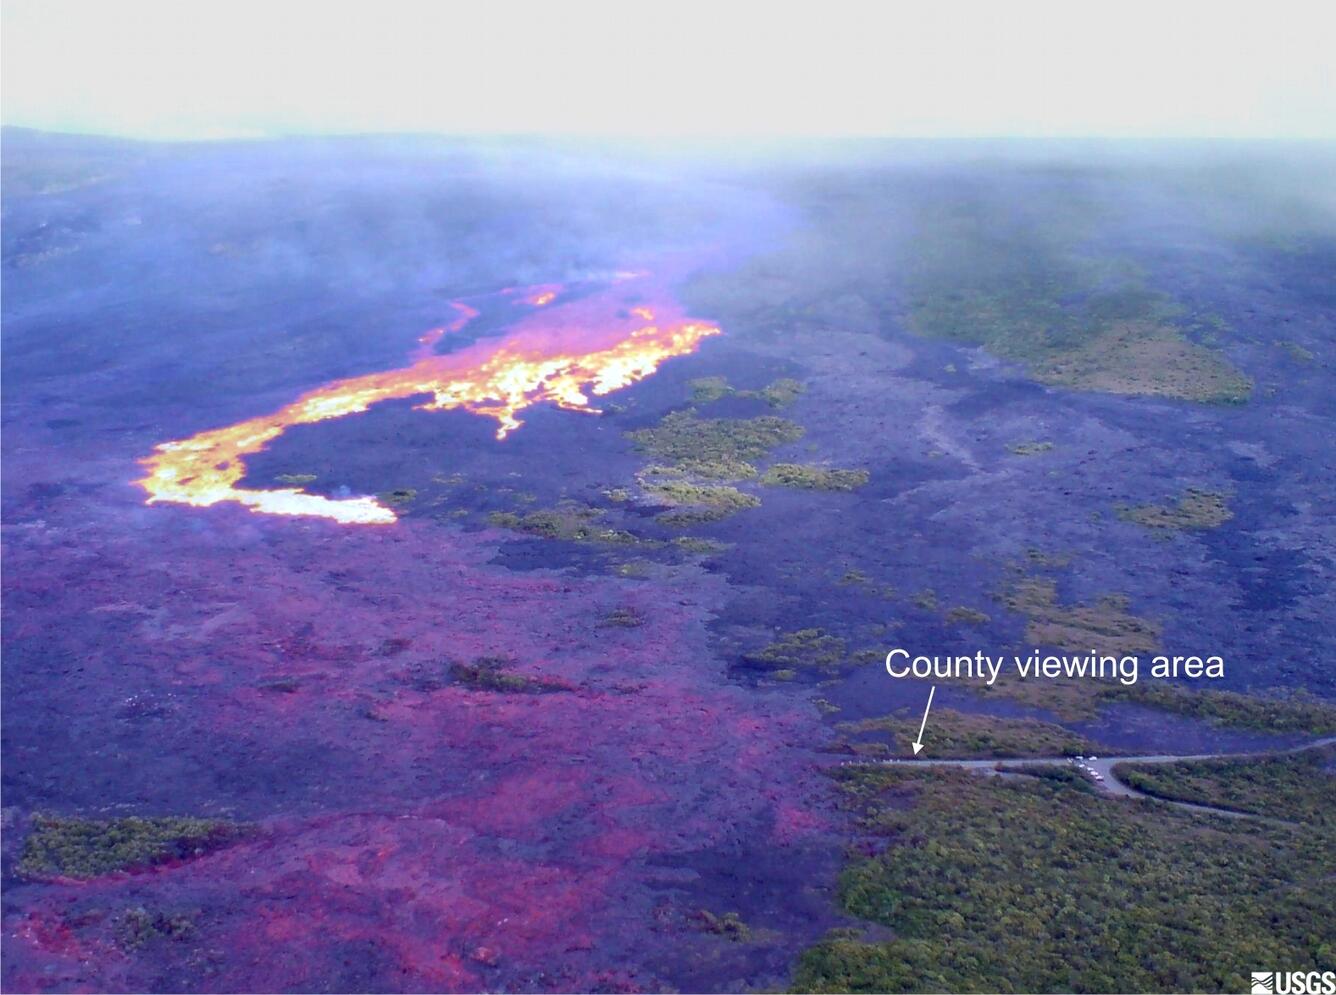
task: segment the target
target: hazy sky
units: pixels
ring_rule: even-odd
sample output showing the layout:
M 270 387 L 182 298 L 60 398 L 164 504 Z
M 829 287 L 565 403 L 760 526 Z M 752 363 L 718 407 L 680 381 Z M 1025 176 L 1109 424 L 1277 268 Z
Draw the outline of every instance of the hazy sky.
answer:
M 3 7 L 2 115 L 6 124 L 154 137 L 203 137 L 309 131 L 531 132 L 649 136 L 920 135 L 1070 135 L 1336 137 L 1336 82 L 1332 73 L 1336 3 L 1041 0 L 763 3 L 614 0 L 610 2 L 309 2 L 302 0 L 5 0 Z

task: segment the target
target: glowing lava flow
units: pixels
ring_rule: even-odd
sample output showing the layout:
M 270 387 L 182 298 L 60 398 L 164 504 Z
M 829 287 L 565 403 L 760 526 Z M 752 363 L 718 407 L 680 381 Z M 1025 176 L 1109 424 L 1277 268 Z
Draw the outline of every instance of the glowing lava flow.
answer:
M 460 331 L 478 312 L 462 303 L 453 305 L 461 317 L 449 325 L 423 335 L 408 367 L 336 381 L 311 391 L 274 413 L 157 446 L 153 455 L 141 461 L 148 475 L 135 482 L 148 493 L 147 503 L 168 502 L 204 507 L 224 502 L 237 502 L 258 513 L 322 517 L 349 524 L 387 524 L 396 521 L 395 513 L 371 497 L 331 499 L 296 488 L 250 489 L 238 486 L 247 471 L 242 457 L 261 451 L 290 428 L 359 413 L 382 401 L 430 395 L 418 410 L 462 409 L 496 419 L 498 440 L 523 424 L 516 415 L 533 404 L 549 401 L 567 409 L 597 413 L 587 394 L 604 395 L 650 376 L 665 359 L 693 352 L 704 338 L 721 332 L 717 326 L 687 319 L 673 304 L 624 310 L 623 294 L 609 290 L 523 318 L 502 338 L 481 341 L 442 356 L 431 351 L 444 333 Z

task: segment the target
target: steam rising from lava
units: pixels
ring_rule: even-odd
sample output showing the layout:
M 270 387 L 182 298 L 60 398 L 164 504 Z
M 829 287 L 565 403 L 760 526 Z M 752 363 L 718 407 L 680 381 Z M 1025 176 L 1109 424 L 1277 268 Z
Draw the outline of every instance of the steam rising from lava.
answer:
M 480 312 L 459 301 L 453 305 L 460 317 L 448 325 L 424 334 L 405 368 L 339 380 L 310 391 L 274 413 L 156 446 L 154 454 L 141 461 L 148 475 L 135 482 L 148 493 L 147 503 L 170 502 L 203 507 L 236 501 L 258 513 L 322 517 L 349 524 L 388 524 L 397 520 L 394 512 L 369 496 L 335 500 L 294 488 L 251 489 L 238 486 L 246 473 L 243 457 L 262 451 L 290 427 L 357 414 L 382 401 L 429 395 L 417 410 L 463 409 L 498 421 L 497 439 L 522 426 L 517 414 L 533 404 L 549 401 L 565 409 L 597 413 L 588 395 L 602 396 L 650 376 L 666 358 L 692 353 L 704 338 L 721 333 L 719 327 L 686 318 L 672 301 L 625 308 L 625 289 L 611 289 L 552 307 L 561 288 L 545 285 L 527 290 L 524 303 L 541 310 L 518 320 L 501 339 L 486 339 L 441 356 L 432 351 L 441 337 L 461 330 Z

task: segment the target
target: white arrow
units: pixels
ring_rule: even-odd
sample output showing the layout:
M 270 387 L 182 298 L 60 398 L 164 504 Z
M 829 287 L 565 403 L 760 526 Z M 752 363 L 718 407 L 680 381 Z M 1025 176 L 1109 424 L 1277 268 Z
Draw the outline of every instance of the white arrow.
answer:
M 923 747 L 922 742 L 922 738 L 931 705 L 935 691 L 935 684 L 930 690 L 930 692 L 918 735 L 917 741 L 912 744 L 913 753 L 916 757 Z

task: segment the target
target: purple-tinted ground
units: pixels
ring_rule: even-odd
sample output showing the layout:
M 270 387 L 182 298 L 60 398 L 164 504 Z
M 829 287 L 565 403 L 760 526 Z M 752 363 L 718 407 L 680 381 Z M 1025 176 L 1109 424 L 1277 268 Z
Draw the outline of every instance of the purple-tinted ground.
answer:
M 1198 222 L 1129 196 L 1128 230 L 1158 233 L 1128 247 L 1178 299 L 1208 304 L 1237 330 L 1223 348 L 1259 385 L 1249 406 L 1226 408 L 1044 388 L 978 349 L 915 338 L 901 325 L 899 285 L 867 275 L 815 305 L 776 276 L 771 311 L 731 300 L 728 280 L 798 222 L 774 205 L 794 179 L 639 163 L 623 175 L 570 149 L 461 148 L 443 143 L 309 143 L 201 148 L 82 147 L 17 135 L 6 140 L 4 429 L 5 985 L 8 990 L 736 990 L 786 986 L 796 956 L 843 918 L 833 897 L 846 831 L 823 778 L 834 721 L 921 707 L 926 687 L 889 681 L 876 662 L 828 680 L 767 681 L 744 658 L 785 631 L 821 626 L 856 649 L 1025 650 L 1025 618 L 998 605 L 995 591 L 1032 549 L 1049 557 L 1064 605 L 1118 593 L 1163 628 L 1166 649 L 1226 654 L 1232 687 L 1333 687 L 1331 461 L 1329 291 L 1316 274 L 1331 250 L 1203 256 L 1188 237 Z M 145 506 L 138 462 L 160 442 L 253 418 L 327 382 L 400 366 L 423 332 L 450 319 L 449 300 L 524 284 L 592 282 L 667 253 L 700 261 L 674 288 L 686 312 L 720 324 L 724 333 L 614 396 L 605 417 L 535 406 L 502 444 L 491 420 L 459 410 L 427 414 L 394 400 L 355 417 L 295 428 L 248 462 L 248 486 L 311 473 L 326 496 L 414 491 L 394 526 L 366 527 L 252 514 L 238 507 Z M 869 484 L 853 494 L 763 489 L 762 506 L 691 531 L 725 545 L 697 556 L 680 552 L 650 503 L 612 499 L 648 462 L 626 435 L 684 407 L 692 377 L 722 376 L 746 391 L 793 376 L 806 390 L 783 414 L 807 431 L 773 458 L 868 469 Z M 34 814 L 216 816 L 254 824 L 254 836 L 195 859 L 77 882 L 24 879 L 15 866 Z M 1260 731 L 1240 733 L 1127 706 L 1072 726 L 1128 750 L 1220 750 L 1289 740 Z M 1166 500 L 1201 483 L 1229 491 L 1234 518 L 1217 531 L 1157 537 L 1113 514 L 1116 504 Z M 554 507 L 565 499 L 644 539 L 631 546 L 563 542 L 490 527 L 488 513 Z M 550 685 L 542 695 L 479 690 L 451 678 L 450 664 L 497 656 Z M 125 910 L 190 916 L 189 937 L 128 947 L 116 934 Z M 951 707 L 1059 720 L 1053 713 L 942 689 Z M 62 165 L 61 181 L 24 185 L 19 153 Z M 712 416 L 770 414 L 763 401 L 736 395 L 714 403 Z M 948 179 L 915 165 L 889 202 Z M 989 622 L 964 631 L 943 616 L 958 604 L 987 613 Z M 738 913 L 750 932 L 739 942 L 700 914 Z M 505 317 L 483 314 L 465 343 L 505 333 Z M 1042 456 L 1016 457 L 1009 445 L 1052 441 Z M 1062 181 L 1042 171 L 1012 195 Z M 642 624 L 606 624 L 620 610 Z
M 289 362 L 292 315 L 265 301 L 244 304 L 279 322 L 271 358 L 246 356 L 274 386 L 190 392 L 164 382 L 182 349 L 197 351 L 180 372 L 204 380 L 235 337 L 161 325 L 159 290 L 117 288 L 104 269 L 126 264 L 142 244 L 112 232 L 93 285 L 54 291 L 12 266 L 5 283 L 24 285 L 10 320 L 21 327 L 73 292 L 90 338 L 117 342 L 110 355 L 87 362 L 76 332 L 68 350 L 20 349 L 5 439 L 7 838 L 21 839 L 35 808 L 100 817 L 184 813 L 253 822 L 255 836 L 199 859 L 80 882 L 27 883 L 11 890 L 4 935 L 9 989 L 446 990 L 731 987 L 782 981 L 794 953 L 836 919 L 820 889 L 834 868 L 827 818 L 812 805 L 819 717 L 799 700 L 755 695 L 729 681 L 703 625 L 724 599 L 724 578 L 690 566 L 647 581 L 546 570 L 513 571 L 490 563 L 507 534 L 409 518 L 386 528 L 254 515 L 235 507 L 145 506 L 135 466 L 161 440 L 258 414 L 288 385 L 315 386 L 321 374 Z M 418 289 L 407 318 L 329 317 L 356 339 L 335 363 L 339 373 L 373 369 L 451 313 Z M 189 944 L 129 951 L 114 941 L 117 916 L 136 908 L 188 913 L 197 925 Z M 511 659 L 515 675 L 542 677 L 559 690 L 523 695 L 472 689 L 450 681 L 449 665 L 483 656 Z M 466 425 L 466 445 L 484 458 L 501 445 L 476 415 L 421 415 L 393 406 L 374 415 L 422 420 L 436 437 Z M 737 946 L 702 929 L 701 911 L 746 911 L 755 940 Z M 165 195 L 134 190 L 144 174 L 118 185 L 136 229 Z M 590 261 L 562 257 L 563 272 L 639 261 L 590 249 Z M 332 436 L 321 425 L 294 440 L 329 457 Z M 97 202 L 100 227 L 127 223 L 126 207 Z M 174 175 L 170 196 L 217 209 Z M 642 620 L 634 630 L 600 624 L 619 608 Z M 361 257 L 339 263 L 367 282 L 378 276 Z M 507 258 L 491 265 L 507 276 L 531 274 Z M 552 427 L 591 416 L 545 411 Z M 153 328 L 125 328 L 125 307 Z M 155 246 L 154 263 L 181 265 Z M 357 474 L 356 454 L 334 473 Z M 448 205 L 468 212 L 478 193 Z M 395 229 L 382 240 L 423 237 Z M 217 183 L 212 162 L 198 172 Z
M 10 765 L 42 767 L 85 812 L 184 811 L 257 821 L 260 837 L 187 864 L 82 884 L 31 886 L 11 927 L 7 960 L 15 987 L 381 988 L 656 987 L 664 981 L 652 965 L 695 937 L 685 892 L 699 874 L 671 863 L 725 848 L 739 861 L 777 849 L 799 864 L 824 824 L 806 805 L 806 745 L 817 739 L 811 712 L 726 685 L 711 659 L 700 621 L 719 601 L 721 583 L 704 576 L 663 584 L 511 573 L 488 565 L 495 536 L 442 536 L 411 521 L 392 531 L 257 519 L 235 510 L 142 510 L 129 500 L 91 515 L 80 502 L 56 502 L 10 547 L 8 570 L 24 580 L 8 635 L 17 651 L 65 661 L 49 737 L 11 753 Z M 186 962 L 159 966 L 117 954 L 97 928 L 99 917 L 139 906 L 207 909 L 206 925 Z M 538 695 L 483 693 L 421 681 L 450 659 L 513 655 L 522 673 L 562 679 L 571 691 Z M 646 621 L 634 632 L 598 628 L 599 620 L 618 607 L 633 607 Z M 781 904 L 774 925 L 790 928 L 802 909 Z M 741 974 L 764 966 L 754 962 L 721 966 Z M 280 690 L 264 688 L 274 678 L 294 678 Z

